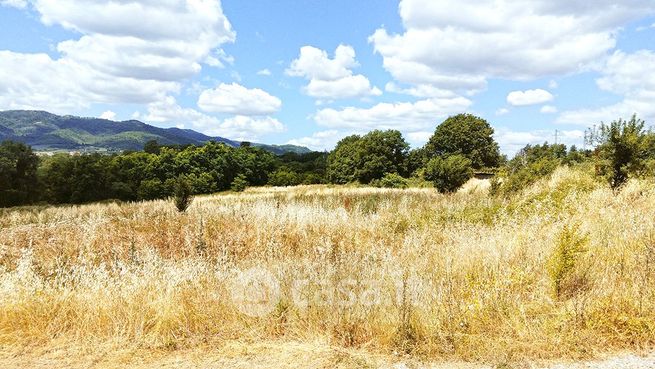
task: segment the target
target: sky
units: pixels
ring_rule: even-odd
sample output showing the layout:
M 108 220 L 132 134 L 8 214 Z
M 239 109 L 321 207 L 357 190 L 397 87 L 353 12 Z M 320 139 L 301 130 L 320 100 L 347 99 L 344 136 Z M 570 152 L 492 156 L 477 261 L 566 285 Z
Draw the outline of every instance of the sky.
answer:
M 120 120 L 136 119 L 161 127 L 180 127 L 237 140 L 282 144 L 291 143 L 328 151 L 343 137 L 379 129 L 399 129 L 414 148 L 425 144 L 437 125 L 449 116 L 464 112 L 479 115 L 490 122 L 503 152 L 510 155 L 527 144 L 554 142 L 583 146 L 585 128 L 636 114 L 650 125 L 655 123 L 655 0 L 486 0 L 275 0 L 110 0 L 0 0 L 0 110 L 35 109 L 56 113 Z

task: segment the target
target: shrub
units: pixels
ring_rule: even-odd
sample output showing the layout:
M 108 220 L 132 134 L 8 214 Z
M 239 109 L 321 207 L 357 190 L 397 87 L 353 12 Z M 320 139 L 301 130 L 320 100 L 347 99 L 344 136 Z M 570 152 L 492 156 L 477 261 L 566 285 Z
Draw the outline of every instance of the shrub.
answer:
M 644 130 L 645 122 L 634 115 L 628 122 L 622 119 L 614 121 L 609 124 L 601 123 L 600 127 L 592 129 L 589 135 L 589 139 L 592 144 L 597 144 L 596 153 L 599 160 L 598 164 L 599 174 L 604 175 L 613 189 L 617 189 L 623 185 L 631 174 L 637 174 L 642 171 L 645 167 L 648 148 L 648 136 Z
M 494 195 L 498 194 L 506 196 L 517 192 L 525 188 L 534 183 L 538 180 L 552 174 L 569 156 L 565 145 L 544 143 L 543 145 L 528 145 L 519 151 L 514 158 L 507 163 L 499 172 L 497 177 L 502 179 L 495 179 L 492 183 L 492 187 L 490 193 Z
M 581 256 L 586 252 L 586 248 L 588 241 L 587 237 L 579 235 L 578 226 L 566 226 L 559 235 L 554 253 L 550 257 L 548 269 L 553 285 L 555 297 L 559 299 L 571 297 L 586 286 L 586 279 L 584 275 L 576 274 L 576 267 Z
M 375 187 L 403 189 L 408 187 L 408 180 L 405 178 L 395 173 L 386 173 L 384 177 L 378 180 L 374 180 L 372 183 Z
M 191 187 L 187 179 L 182 176 L 180 176 L 177 180 L 174 191 L 174 202 L 176 207 L 179 212 L 185 212 L 190 205 L 193 200 Z
M 282 187 L 295 186 L 301 184 L 301 178 L 297 173 L 286 168 L 282 168 L 277 170 L 269 176 L 268 184 L 274 186 Z
M 429 161 L 425 170 L 425 179 L 432 182 L 439 192 L 446 193 L 455 192 L 473 176 L 472 163 L 469 159 L 461 155 L 453 155 L 445 158 L 435 157 Z
M 231 185 L 231 190 L 235 192 L 243 192 L 247 188 L 249 184 L 245 176 L 243 175 L 238 175 L 233 181 Z

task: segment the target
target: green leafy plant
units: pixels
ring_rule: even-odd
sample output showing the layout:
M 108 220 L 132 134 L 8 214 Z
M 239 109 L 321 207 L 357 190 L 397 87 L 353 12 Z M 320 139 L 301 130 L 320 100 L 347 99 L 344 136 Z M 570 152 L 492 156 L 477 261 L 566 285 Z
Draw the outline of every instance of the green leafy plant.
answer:
M 243 175 L 238 175 L 233 181 L 231 185 L 231 190 L 235 192 L 243 192 L 247 188 L 249 184 L 245 176 Z
M 181 175 L 177 180 L 174 191 L 174 202 L 176 207 L 179 212 L 185 212 L 191 204 L 193 200 L 192 192 L 191 187 L 186 179 Z
M 439 192 L 446 193 L 455 192 L 473 176 L 472 161 L 462 155 L 453 155 L 445 158 L 439 157 L 435 157 L 428 162 L 424 175 L 425 179 L 432 182 Z

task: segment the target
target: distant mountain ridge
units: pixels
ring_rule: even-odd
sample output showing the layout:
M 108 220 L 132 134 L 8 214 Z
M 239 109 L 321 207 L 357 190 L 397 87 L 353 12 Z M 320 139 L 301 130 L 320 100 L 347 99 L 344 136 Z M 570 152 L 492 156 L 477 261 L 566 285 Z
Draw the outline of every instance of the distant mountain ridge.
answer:
M 211 141 L 222 142 L 231 146 L 239 146 L 240 142 L 220 137 L 211 137 L 190 129 L 168 128 L 155 127 L 137 120 L 129 120 L 120 122 L 97 118 L 88 118 L 72 116 L 61 116 L 43 111 L 19 110 L 0 111 L 0 141 L 11 140 L 22 142 L 31 146 L 38 151 L 109 151 L 142 150 L 145 143 L 150 140 L 156 140 L 162 145 L 201 145 Z M 252 143 L 252 146 L 258 147 L 279 155 L 287 152 L 306 153 L 312 151 L 304 147 L 292 145 L 272 145 Z

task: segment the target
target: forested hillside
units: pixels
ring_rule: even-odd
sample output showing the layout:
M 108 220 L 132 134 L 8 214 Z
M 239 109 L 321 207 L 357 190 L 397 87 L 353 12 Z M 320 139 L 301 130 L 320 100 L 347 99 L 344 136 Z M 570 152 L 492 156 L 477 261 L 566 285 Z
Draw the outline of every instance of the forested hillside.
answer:
M 146 142 L 155 140 L 164 145 L 201 145 L 211 141 L 221 142 L 233 147 L 239 146 L 239 142 L 221 137 L 211 137 L 189 129 L 169 128 L 160 128 L 135 120 L 124 121 L 120 122 L 96 118 L 87 118 L 71 116 L 60 116 L 42 111 L 27 111 L 19 110 L 0 112 L 0 140 L 12 140 L 32 146 L 34 150 L 43 151 L 59 150 L 64 151 L 83 151 L 87 152 L 102 151 L 116 152 L 126 150 L 141 150 Z M 282 154 L 286 152 L 307 153 L 310 149 L 292 145 L 270 145 L 254 143 L 252 145 L 277 154 Z

